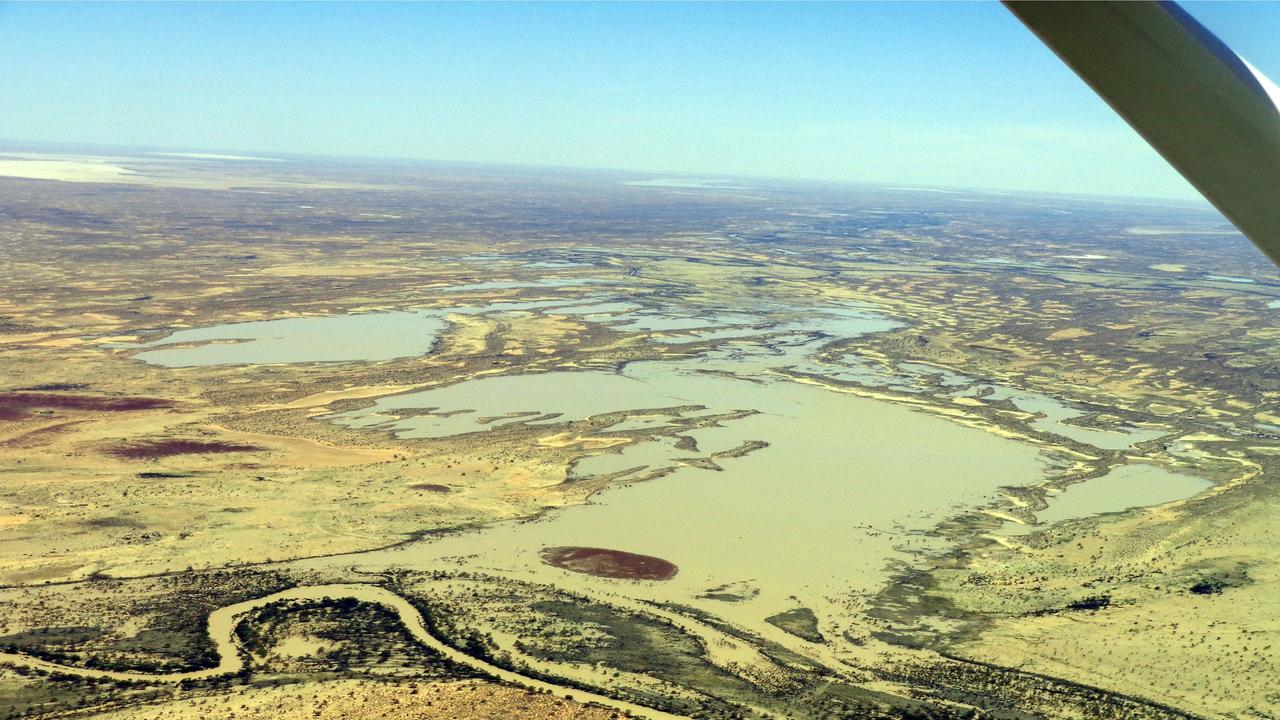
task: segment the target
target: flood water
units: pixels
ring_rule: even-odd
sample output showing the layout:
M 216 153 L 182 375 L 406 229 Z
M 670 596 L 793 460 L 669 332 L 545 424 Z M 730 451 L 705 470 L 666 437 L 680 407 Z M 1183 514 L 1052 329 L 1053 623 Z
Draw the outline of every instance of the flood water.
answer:
M 548 425 L 626 411 L 630 417 L 596 432 L 665 431 L 683 419 L 748 411 L 746 416 L 679 433 L 684 438 L 655 436 L 579 458 L 567 471 L 567 481 L 605 474 L 671 469 L 664 477 L 610 489 L 584 505 L 554 511 L 534 522 L 512 522 L 372 553 L 314 562 L 437 569 L 453 557 L 465 568 L 642 599 L 678 601 L 760 628 L 764 618 L 799 602 L 816 610 L 825 623 L 848 615 L 851 600 L 880 588 L 905 550 L 931 542 L 922 533 L 953 514 L 993 501 L 1002 485 L 1032 485 L 1047 479 L 1049 464 L 1035 447 L 894 405 L 791 380 L 778 372 L 785 368 L 889 383 L 920 393 L 931 387 L 1011 402 L 1037 415 L 1032 425 L 1097 447 L 1119 449 L 1162 434 L 1158 428 L 1091 429 L 1062 422 L 1085 412 L 1045 395 L 994 386 L 930 365 L 904 363 L 892 376 L 849 355 L 846 364 L 818 364 L 812 355 L 829 341 L 899 328 L 902 323 L 850 305 L 798 309 L 777 305 L 721 310 L 658 307 L 599 293 L 576 297 L 421 310 L 241 323 L 175 332 L 136 355 L 145 361 L 168 366 L 385 359 L 428 352 L 451 314 L 539 311 L 646 335 L 656 342 L 693 342 L 715 338 L 733 338 L 692 358 L 631 362 L 618 371 L 564 369 L 535 374 L 487 377 L 376 400 L 368 407 L 327 417 L 344 426 L 387 430 L 406 438 L 437 438 L 487 432 L 513 424 Z M 1054 496 L 1040 518 L 1043 523 L 1186 498 L 1206 484 L 1148 466 L 1123 467 Z M 680 567 L 669 582 L 640 582 L 594 577 L 548 566 L 538 554 L 552 546 L 597 547 L 659 557 Z M 740 583 L 760 592 L 736 604 L 698 596 L 726 583 Z M 513 282 L 473 284 L 466 289 L 501 289 Z
M 378 361 L 427 354 L 447 325 L 447 316 L 451 314 L 467 315 L 538 310 L 574 302 L 570 300 L 538 300 L 534 301 L 500 301 L 479 305 L 417 310 L 326 315 L 219 324 L 201 328 L 179 329 L 163 339 L 141 344 L 115 343 L 104 346 L 115 349 L 144 349 L 132 357 L 150 364 L 168 367 L 186 367 L 243 364 L 277 364 L 354 361 Z
M 427 353 L 446 324 L 438 312 L 412 312 L 374 313 L 291 318 L 218 325 L 209 327 L 178 330 L 166 338 L 144 346 L 151 348 L 133 356 L 148 363 L 168 367 L 183 367 L 231 364 L 282 364 L 286 363 L 385 360 Z
M 1072 407 L 1050 396 L 1029 391 L 1013 390 L 997 386 L 986 385 L 981 387 L 989 388 L 989 393 L 986 397 L 992 399 L 1008 399 L 1020 410 L 1041 415 L 1031 423 L 1033 427 L 1102 449 L 1119 450 L 1126 449 L 1137 443 L 1159 438 L 1167 434 L 1165 429 L 1132 426 L 1111 430 L 1089 428 L 1071 424 L 1064 421 L 1083 416 L 1086 412 Z
M 989 501 L 1000 485 L 1033 483 L 1043 479 L 1046 467 L 1035 448 L 892 405 L 777 378 L 758 382 L 702 372 L 723 362 L 685 365 L 660 362 L 633 363 L 624 374 L 556 373 L 479 380 L 421 394 L 418 401 L 509 410 L 520 408 L 561 410 L 568 416 L 678 404 L 699 404 L 711 410 L 751 409 L 757 414 L 688 433 L 698 441 L 698 451 L 677 451 L 667 439 L 632 445 L 625 456 L 603 455 L 580 462 L 574 474 L 624 469 L 639 464 L 659 465 L 680 457 L 705 457 L 757 439 L 769 445 L 739 457 L 716 458 L 721 471 L 682 466 L 666 477 L 606 491 L 589 504 L 556 511 L 536 522 L 512 523 L 360 557 L 360 563 L 436 567 L 447 557 L 468 556 L 466 566 L 545 582 L 623 592 L 630 596 L 702 604 L 708 610 L 755 624 L 788 605 L 793 594 L 814 608 L 832 608 L 832 598 L 871 591 L 884 581 L 898 546 L 915 542 L 910 532 L 924 530 L 962 508 Z M 589 577 L 544 565 L 537 552 L 547 546 L 601 547 L 660 557 L 679 566 L 679 575 L 665 583 L 640 583 Z M 732 605 L 696 597 L 715 585 L 742 580 L 762 591 L 754 599 Z M 440 434 L 462 419 L 406 417 L 404 432 Z M 581 390 L 569 399 L 562 394 L 571 386 Z
M 1117 467 L 1105 475 L 1068 486 L 1063 492 L 1047 496 L 1048 508 L 1035 514 L 1040 526 L 1010 526 L 1005 529 L 1005 534 L 1021 534 L 1039 529 L 1043 526 L 1063 521 L 1119 512 L 1135 508 L 1150 507 L 1190 497 L 1212 487 L 1212 483 L 1201 478 L 1172 472 L 1153 465 L 1134 464 Z
M 705 407 L 682 416 L 753 409 L 756 414 L 681 433 L 696 440 L 697 449 L 678 449 L 673 438 L 657 438 L 580 459 L 567 479 L 638 469 L 675 468 L 669 475 L 601 492 L 587 504 L 553 511 L 537 521 L 507 523 L 359 557 L 360 564 L 436 568 L 459 561 L 463 568 L 590 592 L 618 593 L 633 599 L 686 603 L 764 632 L 763 619 L 798 603 L 814 609 L 823 623 L 848 623 L 851 608 L 889 580 L 891 563 L 908 559 L 902 551 L 931 543 L 922 533 L 942 520 L 995 499 L 1001 485 L 1030 485 L 1047 479 L 1048 462 L 1034 447 L 891 404 L 771 376 L 759 365 L 760 355 L 734 361 L 717 355 L 696 362 L 633 362 L 623 373 L 565 372 L 483 379 L 379 402 L 409 407 L 421 404 L 477 410 L 446 417 L 418 416 L 396 421 L 400 433 L 438 437 L 455 431 L 476 432 L 478 415 L 521 409 L 579 419 L 599 413 L 696 404 Z M 1051 497 L 1042 524 L 1186 498 L 1208 488 L 1207 482 L 1148 466 L 1125 466 Z M 598 578 L 548 566 L 538 556 L 542 547 L 598 547 L 658 557 L 678 565 L 679 573 L 667 582 L 644 582 Z M 698 596 L 727 583 L 741 583 L 760 592 L 735 604 Z M 663 426 L 664 415 L 636 416 L 605 430 Z M 714 456 L 752 441 L 768 443 L 741 456 Z M 688 460 L 711 459 L 720 470 L 691 466 Z M 734 365 L 743 377 L 722 374 Z

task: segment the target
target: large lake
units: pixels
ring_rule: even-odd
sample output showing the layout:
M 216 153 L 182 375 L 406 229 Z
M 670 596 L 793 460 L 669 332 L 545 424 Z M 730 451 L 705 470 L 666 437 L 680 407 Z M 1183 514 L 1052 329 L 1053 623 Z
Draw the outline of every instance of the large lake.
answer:
M 849 610 L 887 581 L 892 566 L 931 541 L 925 532 L 952 515 L 994 500 L 1000 487 L 1045 481 L 1050 467 L 1037 448 L 896 405 L 789 379 L 787 369 L 872 385 L 1009 401 L 1032 414 L 1034 427 L 1101 448 L 1120 449 L 1158 437 L 1165 429 L 1143 426 L 1101 431 L 1065 422 L 1085 412 L 1048 396 L 996 386 L 931 366 L 904 362 L 893 376 L 856 358 L 818 364 L 814 353 L 829 342 L 902 327 L 900 322 L 849 304 L 805 309 L 776 304 L 713 310 L 651 306 L 594 291 L 574 297 L 409 311 L 285 319 L 179 330 L 136 354 L 142 361 L 169 366 L 388 359 L 429 352 L 451 314 L 542 312 L 645 335 L 647 341 L 675 344 L 722 339 L 717 349 L 668 360 L 632 362 L 618 371 L 565 369 L 535 374 L 489 377 L 378 399 L 367 408 L 328 416 L 332 423 L 389 431 L 403 438 L 437 438 L 487 432 L 514 423 L 542 426 L 624 411 L 631 417 L 594 433 L 649 430 L 657 433 L 604 451 L 586 452 L 565 471 L 567 483 L 611 473 L 630 480 L 666 468 L 664 477 L 610 489 L 584 505 L 552 511 L 538 521 L 507 523 L 385 551 L 317 563 L 354 562 L 373 568 L 396 564 L 430 570 L 461 563 L 466 568 L 641 599 L 689 603 L 760 629 L 763 618 L 801 603 L 815 610 L 826 632 L 838 632 L 857 615 Z M 1204 482 L 1148 466 L 1123 467 L 1051 497 L 1039 520 L 1049 522 L 1178 500 L 1207 487 Z M 539 552 L 550 546 L 600 547 L 660 557 L 680 567 L 671 581 L 639 582 L 580 575 L 542 563 Z M 735 416 L 710 426 L 673 432 L 682 421 L 715 414 Z M 707 597 L 708 591 L 728 584 L 743 590 L 740 603 Z M 432 483 L 430 468 L 408 482 Z

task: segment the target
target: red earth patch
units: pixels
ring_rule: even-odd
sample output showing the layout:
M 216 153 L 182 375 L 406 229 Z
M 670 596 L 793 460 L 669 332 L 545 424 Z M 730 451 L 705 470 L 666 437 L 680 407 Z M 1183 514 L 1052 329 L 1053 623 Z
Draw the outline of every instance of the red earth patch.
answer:
M 656 557 L 609 549 L 571 546 L 546 547 L 540 553 L 544 562 L 553 566 L 572 571 L 601 577 L 638 580 L 669 580 L 677 574 L 679 568 L 669 561 Z
M 36 409 L 53 409 L 108 412 L 119 412 L 165 408 L 172 407 L 174 403 L 159 398 L 70 395 L 51 393 L 25 393 L 0 393 L 0 421 L 16 421 L 27 417 L 30 411 Z
M 259 446 L 218 441 L 206 441 L 186 439 L 166 439 L 162 440 L 135 442 L 118 445 L 107 449 L 107 453 L 126 459 L 153 459 L 178 455 L 247 452 L 260 451 L 266 449 Z

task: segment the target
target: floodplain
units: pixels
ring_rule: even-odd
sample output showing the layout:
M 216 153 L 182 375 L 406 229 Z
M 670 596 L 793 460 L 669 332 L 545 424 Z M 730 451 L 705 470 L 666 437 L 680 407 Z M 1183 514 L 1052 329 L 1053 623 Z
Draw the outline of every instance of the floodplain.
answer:
M 1280 706 L 1279 558 L 1271 544 L 1280 468 L 1280 277 L 1210 210 L 1188 205 L 886 188 L 289 158 L 132 154 L 99 149 L 72 156 L 16 151 L 0 156 L 0 225 L 14 268 L 0 301 L 0 717 L 197 717 L 235 705 L 244 716 L 438 717 L 441 703 L 480 717 L 528 717 L 1271 718 Z

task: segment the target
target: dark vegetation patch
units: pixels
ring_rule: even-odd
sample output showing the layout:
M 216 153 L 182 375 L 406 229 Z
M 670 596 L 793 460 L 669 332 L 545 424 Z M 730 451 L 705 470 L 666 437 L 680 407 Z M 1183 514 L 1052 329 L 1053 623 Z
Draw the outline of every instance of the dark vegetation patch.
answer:
M 12 322 L 10 318 L 0 318 L 0 334 L 22 334 L 53 330 L 56 328 L 48 327 L 41 327 L 33 325 Z
M 63 673 L 46 673 L 28 668 L 17 667 L 8 669 L 0 675 L 0 720 L 15 720 L 19 718 L 80 716 L 87 707 L 114 707 L 155 701 L 174 692 L 170 688 L 106 679 L 85 678 Z
M 957 715 L 966 718 L 994 718 L 1014 720 L 1034 720 L 1038 718 L 1080 717 L 1091 718 L 1122 718 L 1126 720 L 1189 720 L 1195 717 L 1168 706 L 1051 677 L 966 659 L 943 653 L 940 662 L 901 663 L 886 671 L 876 672 L 886 680 L 907 684 L 918 689 L 918 695 L 973 706 L 981 709 L 978 713 Z M 939 717 L 930 713 L 920 717 Z
M 83 525 L 90 528 L 100 529 L 115 528 L 126 528 L 135 529 L 145 527 L 142 523 L 132 519 L 118 516 L 111 517 L 94 518 L 83 521 Z
M 1214 595 L 1221 594 L 1224 590 L 1248 584 L 1253 580 L 1242 573 L 1238 575 L 1225 574 L 1206 577 L 1193 584 L 1188 588 L 1189 592 L 1199 595 Z
M 713 614 L 692 606 L 671 602 L 663 602 L 658 605 L 675 613 L 691 618 L 751 645 L 780 666 L 787 667 L 807 673 L 826 676 L 832 674 L 826 667 L 805 656 L 798 654 L 775 642 L 762 637 L 756 633 L 732 624 Z
M 34 607 L 46 609 L 44 619 L 37 612 L 29 623 L 38 626 L 0 638 L 0 651 L 21 653 L 60 664 L 84 668 L 155 673 L 171 673 L 213 667 L 218 663 L 217 651 L 207 632 L 208 615 L 215 609 L 293 587 L 294 581 L 285 574 L 272 571 L 222 570 L 202 572 L 183 572 L 161 577 L 126 580 L 105 579 L 92 581 L 84 594 L 85 601 L 73 611 L 62 601 L 46 602 L 36 598 Z M 144 626 L 131 633 L 122 633 L 114 624 L 121 617 L 146 619 Z
M 428 630 L 449 645 L 474 657 L 563 687 L 585 689 L 682 716 L 707 720 L 739 720 L 750 717 L 811 719 L 854 718 L 861 720 L 913 719 L 958 720 L 972 717 L 924 701 L 895 697 L 847 684 L 813 661 L 694 608 L 671 603 L 658 604 L 666 610 L 694 618 L 757 647 L 778 664 L 765 688 L 754 684 L 708 661 L 704 641 L 670 619 L 618 607 L 547 586 L 492 579 L 486 588 L 448 596 L 405 592 L 395 579 L 392 586 L 421 611 Z M 555 668 L 525 663 L 521 658 L 573 664 L 585 663 L 623 673 L 635 673 L 664 682 L 636 682 L 623 678 L 608 690 L 576 678 L 559 676 Z M 490 628 L 515 637 L 510 645 L 496 640 Z M 434 580 L 448 579 L 448 573 L 431 573 Z
M 756 588 L 740 583 L 725 583 L 708 589 L 696 597 L 703 599 L 725 602 L 742 602 L 753 598 L 759 595 L 760 591 Z
M 817 617 L 810 608 L 801 607 L 785 611 L 768 617 L 765 621 L 795 636 L 813 643 L 825 643 L 826 639 L 819 630 Z
M 559 662 L 588 662 L 656 678 L 702 693 L 695 701 L 680 693 L 665 693 L 655 688 L 626 690 L 626 699 L 669 712 L 696 718 L 725 720 L 756 716 L 747 707 L 766 709 L 760 716 L 795 718 L 857 718 L 861 720 L 958 720 L 971 715 L 923 700 L 891 696 L 844 683 L 802 660 L 800 667 L 777 659 L 780 674 L 771 678 L 776 684 L 766 692 L 709 662 L 701 641 L 664 619 L 632 613 L 579 598 L 536 601 L 530 608 L 560 621 L 543 625 L 559 629 L 564 621 L 589 632 L 584 638 L 552 634 L 548 642 L 532 639 L 519 647 L 532 657 Z
M 43 392 L 9 392 L 0 394 L 0 421 L 15 421 L 25 418 L 34 410 L 66 410 L 108 412 L 120 412 L 166 408 L 174 406 L 170 401 L 158 398 L 74 395 L 66 395 Z
M 309 677 L 367 675 L 425 678 L 456 678 L 477 676 L 469 668 L 456 664 L 420 643 L 406 630 L 397 613 L 383 605 L 351 598 L 325 598 L 317 600 L 280 601 L 263 607 L 240 621 L 236 628 L 236 634 L 242 646 L 255 657 L 253 670 L 258 673 L 307 673 Z M 291 637 L 307 637 L 325 646 L 310 655 L 287 657 L 274 652 L 280 644 Z
M 1192 585 L 1189 589 L 1190 593 L 1202 595 L 1211 595 L 1220 594 L 1227 585 L 1219 580 L 1205 580 Z
M 140 472 L 135 474 L 138 479 L 169 479 L 191 477 L 190 473 L 153 472 L 152 472 Z
M 429 483 L 416 483 L 408 486 L 409 489 L 443 494 L 452 492 L 452 488 L 445 485 Z
M 1195 582 L 1189 586 L 1188 591 L 1193 594 L 1209 596 L 1220 594 L 1225 590 L 1250 584 L 1254 581 L 1248 574 L 1244 566 L 1231 569 L 1212 571 L 1203 575 Z
M 1111 600 L 1110 595 L 1095 595 L 1070 602 L 1067 606 L 1067 609 L 1081 611 L 1094 611 L 1104 609 L 1110 606 Z
M 700 599 L 712 600 L 724 602 L 734 602 L 732 603 L 742 602 L 751 598 L 744 595 L 727 592 L 721 592 L 710 591 L 695 596 Z
M 53 626 L 32 629 L 0 637 L 0 646 L 18 646 L 36 644 L 78 644 L 96 638 L 102 634 L 101 629 L 87 626 Z
M 218 441 L 207 441 L 187 439 L 164 439 L 160 440 L 123 443 L 107 449 L 106 453 L 125 459 L 154 459 L 179 455 L 198 454 L 212 454 L 261 451 L 265 449 L 259 446 Z
M 643 674 L 708 694 L 704 700 L 694 703 L 683 697 L 636 689 L 631 689 L 629 699 L 664 711 L 710 718 L 733 717 L 742 711 L 732 699 L 753 697 L 755 689 L 740 678 L 708 662 L 700 641 L 664 620 L 625 612 L 601 604 L 571 600 L 542 600 L 532 604 L 530 609 L 580 628 L 590 628 L 593 636 L 588 641 L 563 643 L 551 638 L 546 642 L 534 639 L 518 645 L 518 649 L 537 659 L 555 662 L 601 664 L 623 671 Z
M 544 562 L 553 566 L 572 571 L 601 577 L 638 580 L 669 580 L 678 573 L 677 565 L 661 558 L 611 549 L 568 546 L 546 547 L 540 553 Z

